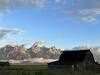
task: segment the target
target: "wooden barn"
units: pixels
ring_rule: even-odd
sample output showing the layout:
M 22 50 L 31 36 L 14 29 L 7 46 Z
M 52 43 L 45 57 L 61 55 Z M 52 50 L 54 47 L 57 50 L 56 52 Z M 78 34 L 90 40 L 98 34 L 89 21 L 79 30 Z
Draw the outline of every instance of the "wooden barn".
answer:
M 77 50 L 65 51 L 64 50 L 60 56 L 59 60 L 54 62 L 48 63 L 48 67 L 51 68 L 56 68 L 61 67 L 59 68 L 63 67 L 68 68 L 66 69 L 77 70 L 85 70 L 91 67 L 95 64 L 95 61 L 93 55 L 89 49 L 85 50 Z

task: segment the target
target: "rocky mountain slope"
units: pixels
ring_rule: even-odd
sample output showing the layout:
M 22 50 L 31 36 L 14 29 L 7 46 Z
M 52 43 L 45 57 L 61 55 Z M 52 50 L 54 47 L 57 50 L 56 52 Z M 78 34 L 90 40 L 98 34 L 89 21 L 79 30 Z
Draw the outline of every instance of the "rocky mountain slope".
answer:
M 20 60 L 32 58 L 39 58 L 54 59 L 58 59 L 61 53 L 60 49 L 58 49 L 54 47 L 48 48 L 43 45 L 39 42 L 35 42 L 32 47 L 28 49 L 23 46 L 25 45 L 13 45 L 15 46 L 11 45 L 7 45 L 3 47 L 0 48 L 0 59 L 2 60 L 7 59 Z

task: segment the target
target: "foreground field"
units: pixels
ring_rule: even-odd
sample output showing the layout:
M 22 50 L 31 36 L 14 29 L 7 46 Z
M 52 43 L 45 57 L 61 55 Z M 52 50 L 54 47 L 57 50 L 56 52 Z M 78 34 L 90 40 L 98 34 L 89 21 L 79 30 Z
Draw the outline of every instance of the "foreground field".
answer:
M 100 72 L 98 71 L 83 71 L 85 72 L 81 71 L 80 72 L 76 71 L 68 71 L 65 69 L 48 69 L 48 67 L 46 66 L 36 66 L 38 65 L 34 66 L 26 66 L 22 65 L 24 66 L 11 66 L 6 68 L 2 68 L 0 71 L 0 75 L 90 75 L 88 74 L 93 75 L 100 75 Z

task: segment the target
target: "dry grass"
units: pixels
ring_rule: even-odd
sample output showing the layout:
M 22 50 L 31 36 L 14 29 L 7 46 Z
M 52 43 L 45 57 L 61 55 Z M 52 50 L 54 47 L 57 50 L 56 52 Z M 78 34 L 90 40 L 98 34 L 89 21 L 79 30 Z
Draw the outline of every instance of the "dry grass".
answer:
M 0 71 L 0 75 L 100 75 L 100 72 L 98 71 L 79 71 L 81 72 L 77 71 L 69 71 L 65 69 L 57 69 L 59 68 L 53 69 L 48 69 L 48 67 L 46 66 L 32 65 L 34 66 L 30 65 L 24 66 L 26 65 L 20 66 L 22 65 L 18 66 L 19 65 L 15 66 L 11 66 L 6 68 L 2 68 Z

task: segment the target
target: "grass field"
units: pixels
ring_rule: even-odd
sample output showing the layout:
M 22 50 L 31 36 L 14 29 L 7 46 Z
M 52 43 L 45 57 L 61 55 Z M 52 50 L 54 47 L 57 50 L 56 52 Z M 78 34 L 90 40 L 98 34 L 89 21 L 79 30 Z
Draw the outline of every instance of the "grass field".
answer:
M 100 75 L 100 72 L 98 71 L 99 72 L 95 71 L 83 71 L 85 72 L 81 71 L 79 72 L 77 71 L 68 71 L 65 69 L 48 69 L 48 67 L 46 66 L 36 66 L 38 65 L 33 66 L 29 65 L 31 66 L 27 65 L 27 66 L 22 65 L 24 66 L 20 66 L 16 65 L 18 66 L 12 66 L 5 68 L 0 69 L 0 75 Z

